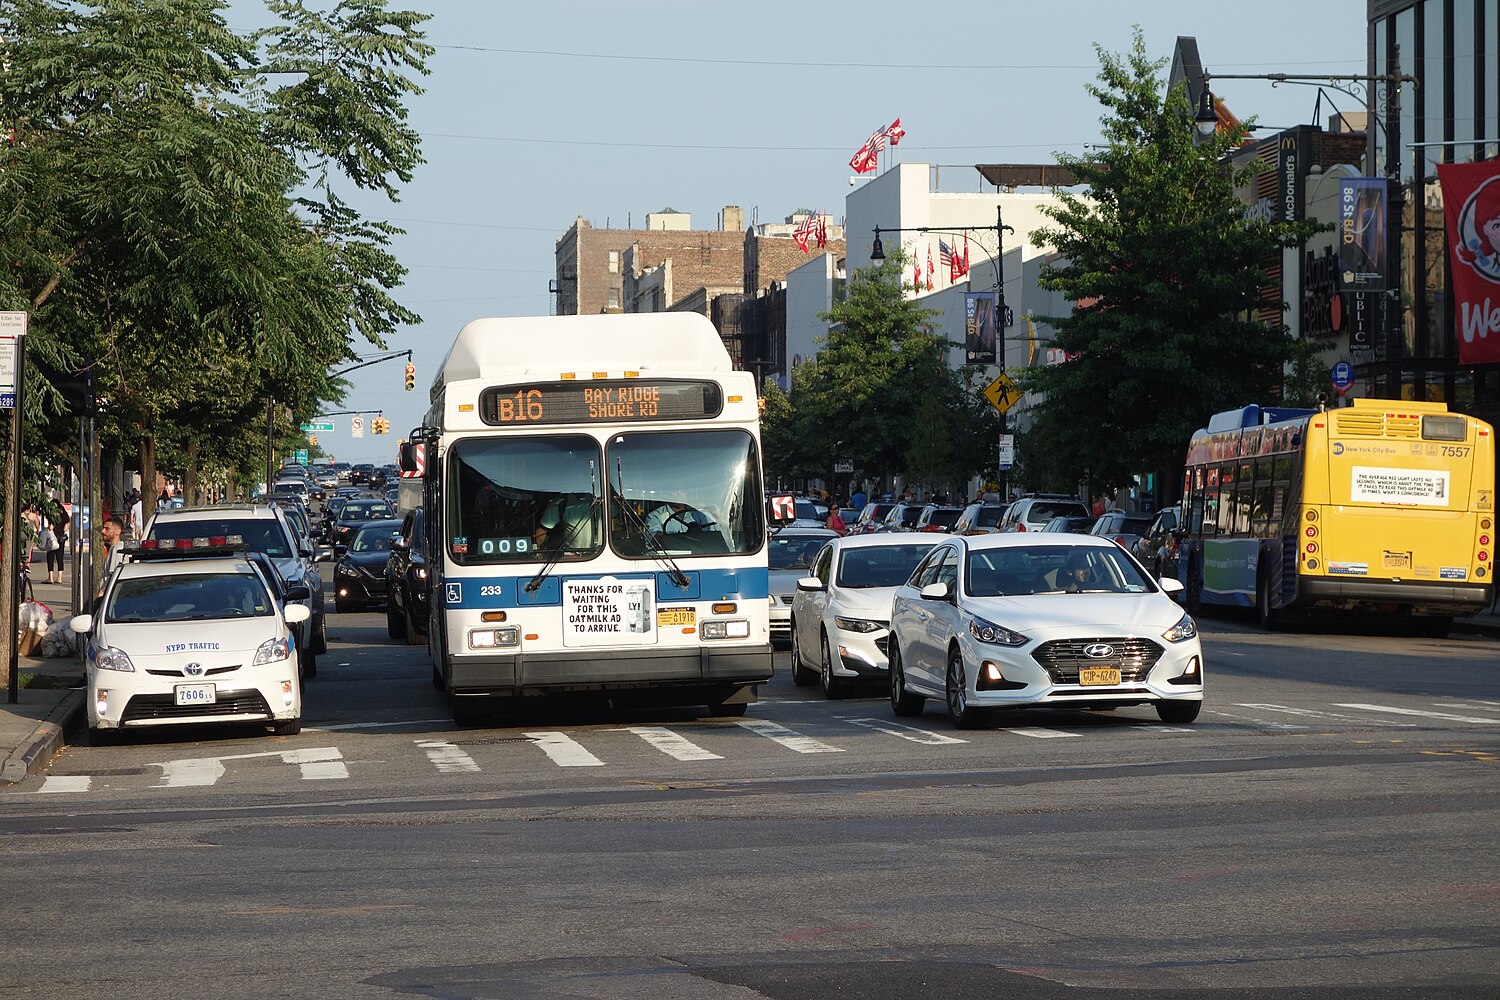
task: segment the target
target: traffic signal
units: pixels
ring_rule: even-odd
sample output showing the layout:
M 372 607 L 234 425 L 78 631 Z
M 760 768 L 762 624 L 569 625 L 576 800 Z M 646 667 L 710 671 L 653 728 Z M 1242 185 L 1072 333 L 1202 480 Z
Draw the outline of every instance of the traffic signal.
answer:
M 316 434 L 310 434 L 308 437 L 308 442 L 310 446 L 317 446 L 318 442 Z
M 382 416 L 376 416 L 371 420 L 372 433 L 377 435 L 386 434 L 389 430 L 389 421 Z
M 413 363 L 408 362 L 405 367 L 405 381 L 404 386 L 405 390 L 410 391 L 415 388 L 416 369 Z

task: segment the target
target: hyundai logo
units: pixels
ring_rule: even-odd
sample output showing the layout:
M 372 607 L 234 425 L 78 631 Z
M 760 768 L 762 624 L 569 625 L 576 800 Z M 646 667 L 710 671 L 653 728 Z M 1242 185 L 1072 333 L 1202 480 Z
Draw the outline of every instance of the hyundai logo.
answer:
M 194 677 L 203 676 L 205 669 L 201 663 L 196 662 L 192 662 L 184 665 L 182 669 L 183 674 L 187 676 Z
M 1082 651 L 1084 655 L 1090 658 L 1105 658 L 1112 657 L 1115 652 L 1114 647 L 1107 643 L 1093 643 L 1084 647 Z

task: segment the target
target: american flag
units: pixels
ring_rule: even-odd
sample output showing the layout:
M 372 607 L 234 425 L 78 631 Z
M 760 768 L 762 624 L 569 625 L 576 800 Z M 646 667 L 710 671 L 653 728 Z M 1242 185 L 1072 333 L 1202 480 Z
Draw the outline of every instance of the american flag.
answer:
M 797 244 L 804 254 L 809 253 L 809 239 L 813 237 L 820 224 L 820 213 L 815 212 L 807 215 L 799 222 L 793 232 L 793 237 Z
M 907 133 L 901 128 L 899 117 L 886 128 L 875 130 L 849 161 L 851 168 L 859 175 L 877 168 L 879 154 L 887 145 L 896 146 Z
M 956 282 L 960 275 L 959 260 L 953 249 L 944 240 L 940 239 L 939 244 L 939 260 L 950 270 L 950 282 Z

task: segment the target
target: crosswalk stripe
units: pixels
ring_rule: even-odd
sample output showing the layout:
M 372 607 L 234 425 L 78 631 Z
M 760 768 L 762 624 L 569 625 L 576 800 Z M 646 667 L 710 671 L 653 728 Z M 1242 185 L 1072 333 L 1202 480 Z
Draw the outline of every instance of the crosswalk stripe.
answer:
M 341 752 L 334 748 L 310 748 L 279 752 L 285 764 L 298 764 L 303 780 L 322 780 L 345 779 L 349 777 L 347 767 L 343 762 Z
M 1197 730 L 1183 727 L 1171 727 L 1163 725 L 1153 724 L 1145 724 L 1129 727 L 1129 731 L 1137 732 L 1156 733 L 1190 733 L 1197 732 Z
M 721 755 L 715 754 L 688 740 L 684 737 L 664 727 L 626 727 L 625 731 L 635 734 L 660 752 L 681 761 L 723 759 Z
M 805 754 L 818 753 L 845 752 L 842 749 L 809 737 L 801 736 L 789 729 L 776 723 L 763 720 L 740 719 L 734 721 L 740 726 L 796 752 Z
M 1414 723 L 1393 722 L 1389 720 L 1364 718 L 1337 713 L 1324 712 L 1272 704 L 1250 703 L 1236 703 L 1237 707 L 1241 707 L 1274 712 L 1300 717 L 1341 722 L 1352 722 L 1364 725 L 1410 728 Z
M 1436 707 L 1455 708 L 1459 708 L 1467 710 L 1485 710 L 1489 709 L 1500 708 L 1500 702 L 1496 702 L 1473 699 L 1469 699 L 1462 702 L 1452 703 L 1431 703 Z
M 1366 704 L 1340 703 L 1336 706 L 1399 715 L 1478 724 L 1500 725 L 1500 718 L 1490 717 L 1477 717 L 1376 705 Z
M 38 793 L 52 793 L 83 792 L 88 791 L 91 783 L 91 775 L 49 775 L 44 778 L 42 786 L 38 789 Z
M 414 743 L 424 750 L 428 758 L 440 773 L 475 773 L 480 771 L 479 765 L 469 754 L 452 743 L 433 740 L 418 740 Z
M 549 731 L 547 732 L 528 732 L 521 734 L 541 749 L 553 762 L 562 767 L 603 766 L 603 762 L 562 732 Z
M 857 718 L 839 717 L 843 722 L 875 730 L 920 744 L 929 745 L 962 744 L 969 741 L 917 728 L 870 718 Z
M 1276 722 L 1249 716 L 1217 710 L 1208 710 L 1208 714 L 1245 721 L 1249 721 L 1268 728 L 1283 730 L 1299 730 L 1309 728 L 1303 725 Z
M 1036 738 L 1060 738 L 1075 737 L 1080 734 L 1039 727 L 1025 727 L 1023 728 L 1010 728 L 1001 730 L 1013 734 Z
M 181 787 L 214 785 L 224 774 L 224 766 L 221 758 L 198 758 L 165 762 L 155 765 L 162 769 L 162 779 L 157 787 Z

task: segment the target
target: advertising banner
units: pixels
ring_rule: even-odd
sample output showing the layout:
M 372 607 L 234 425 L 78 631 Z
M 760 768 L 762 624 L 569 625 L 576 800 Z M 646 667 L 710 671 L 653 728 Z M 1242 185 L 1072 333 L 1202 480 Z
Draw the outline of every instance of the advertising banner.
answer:
M 966 348 L 966 364 L 992 364 L 996 362 L 997 296 L 994 291 L 964 293 Z
M 1443 198 L 1457 326 L 1459 360 L 1461 365 L 1500 362 L 1500 160 L 1476 163 L 1436 165 Z
M 1350 292 L 1383 291 L 1388 287 L 1386 224 L 1387 220 L 1387 184 L 1383 178 L 1345 178 L 1340 181 L 1338 258 L 1343 290 Z

